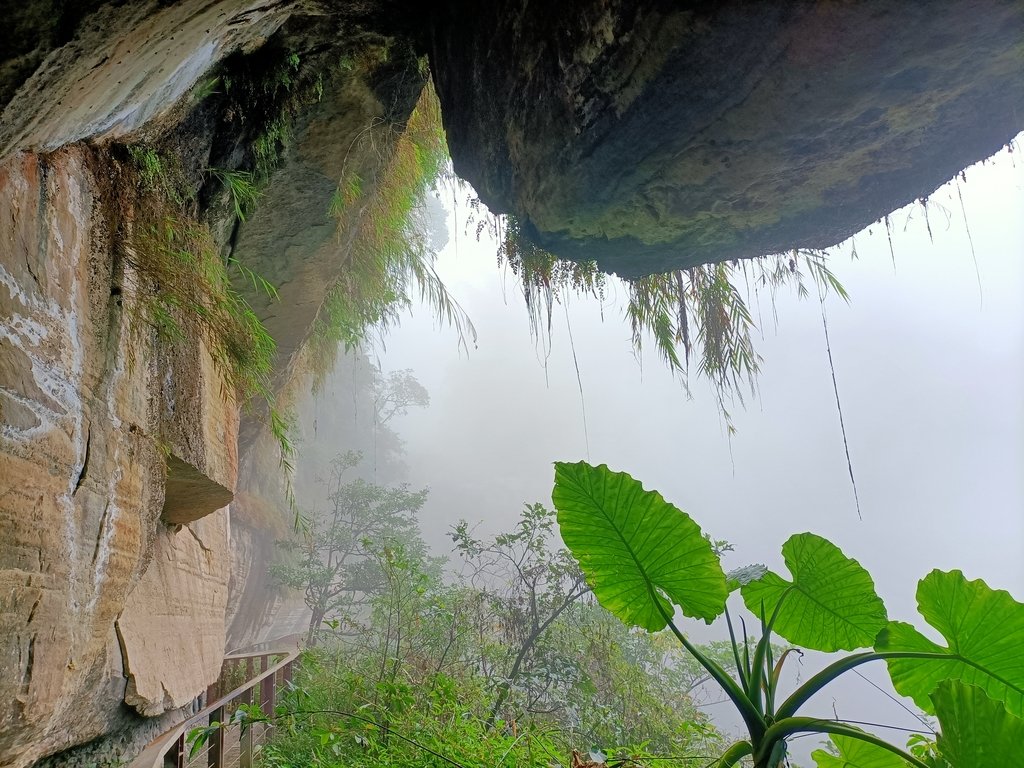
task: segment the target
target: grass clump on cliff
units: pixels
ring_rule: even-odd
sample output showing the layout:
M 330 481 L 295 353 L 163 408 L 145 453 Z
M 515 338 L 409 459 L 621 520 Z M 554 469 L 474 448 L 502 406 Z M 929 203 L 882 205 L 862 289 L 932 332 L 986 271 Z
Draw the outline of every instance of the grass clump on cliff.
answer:
M 343 174 L 330 207 L 331 213 L 357 233 L 345 252 L 339 278 L 325 298 L 308 342 L 315 374 L 321 375 L 331 368 L 340 345 L 349 350 L 366 342 L 373 331 L 383 332 L 397 323 L 402 312 L 410 307 L 415 292 L 435 311 L 438 319 L 454 326 L 462 342 L 475 338 L 475 331 L 467 315 L 449 293 L 434 268 L 435 254 L 429 242 L 429 232 L 423 208 L 424 197 L 447 173 L 449 158 L 437 97 L 432 84 L 428 81 L 405 125 L 395 128 L 381 123 L 369 126 L 356 141 L 373 142 L 381 154 L 377 172 L 368 180 L 349 170 Z
M 567 292 L 590 295 L 600 301 L 604 301 L 607 277 L 593 261 L 571 261 L 560 259 L 534 244 L 522 231 L 522 225 L 516 217 L 510 215 L 494 222 L 495 231 L 499 243 L 498 265 L 507 267 L 519 281 L 530 317 L 531 327 L 535 334 L 544 328 L 551 333 L 553 306 Z
M 234 286 L 234 276 L 274 299 L 278 296 L 274 287 L 231 255 L 224 259 L 208 227 L 196 220 L 194 192 L 185 182 L 183 172 L 150 147 L 130 147 L 127 152 L 140 187 L 134 202 L 131 228 L 121 255 L 125 301 L 130 320 L 130 332 L 139 333 L 144 326 L 153 329 L 159 339 L 176 345 L 201 339 L 226 385 L 244 405 L 258 398 L 269 405 L 268 426 L 280 445 L 283 465 L 288 469 L 294 451 L 288 437 L 289 421 L 275 408 L 271 377 L 277 345 L 240 291 Z
M 758 301 L 759 290 L 767 290 L 773 307 L 775 293 L 782 287 L 793 287 L 803 299 L 810 295 L 809 284 L 813 285 L 819 297 L 831 289 L 847 300 L 845 289 L 826 264 L 826 255 L 818 251 L 794 251 L 787 254 L 706 264 L 625 281 L 629 298 L 626 314 L 630 322 L 634 347 L 639 351 L 647 337 L 652 339 L 660 356 L 673 372 L 688 375 L 691 358 L 696 358 L 696 373 L 712 383 L 729 432 L 733 430 L 725 402 L 736 397 L 742 403 L 744 390 L 754 393 L 762 359 L 755 349 L 753 334 L 758 326 L 747 304 L 751 297 Z
M 321 100 L 324 92 L 324 73 L 292 51 L 271 46 L 249 54 L 235 54 L 222 63 L 218 74 L 197 84 L 192 93 L 192 103 L 197 104 L 213 96 L 217 97 L 215 112 L 223 135 L 215 144 L 220 148 L 212 158 L 215 166 L 202 169 L 204 178 L 215 183 L 227 194 L 237 222 L 243 222 L 255 209 L 266 185 L 292 140 L 294 120 L 301 111 Z M 221 167 L 215 164 L 219 160 L 239 167 Z M 145 176 L 145 163 L 140 166 Z
M 156 221 L 146 222 L 136 236 L 137 259 L 130 255 L 124 259 L 134 277 L 140 317 L 168 342 L 183 342 L 197 335 L 202 338 L 219 369 L 242 400 L 270 396 L 269 379 L 276 345 L 247 302 L 232 285 L 229 269 L 235 270 L 272 296 L 277 296 L 273 288 L 234 259 L 222 261 L 207 228 L 183 218 L 165 214 Z
M 261 183 L 256 174 L 250 171 L 224 169 L 220 168 L 209 168 L 205 170 L 209 176 L 219 181 L 224 189 L 228 192 L 236 218 L 243 223 L 255 209 L 262 192 Z
M 252 131 L 247 150 L 252 179 L 259 183 L 265 182 L 280 163 L 282 151 L 291 143 L 295 116 L 303 109 L 321 100 L 324 92 L 323 72 L 314 71 L 296 52 L 274 47 L 247 55 L 238 54 L 224 65 L 227 72 L 218 79 L 225 95 L 231 117 L 242 130 Z

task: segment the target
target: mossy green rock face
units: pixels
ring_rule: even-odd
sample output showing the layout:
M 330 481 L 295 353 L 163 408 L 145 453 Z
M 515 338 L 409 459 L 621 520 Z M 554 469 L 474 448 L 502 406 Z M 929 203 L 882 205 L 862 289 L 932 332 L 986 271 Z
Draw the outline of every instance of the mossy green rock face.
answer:
M 595 259 L 606 269 L 630 276 L 700 263 L 834 244 L 902 205 L 927 195 L 969 165 L 996 152 L 1024 126 L 1024 4 L 997 0 L 768 3 L 726 2 L 524 2 L 475 3 L 466 1 L 435 22 L 431 55 L 457 173 L 471 181 L 491 209 L 516 213 L 536 243 L 567 259 Z

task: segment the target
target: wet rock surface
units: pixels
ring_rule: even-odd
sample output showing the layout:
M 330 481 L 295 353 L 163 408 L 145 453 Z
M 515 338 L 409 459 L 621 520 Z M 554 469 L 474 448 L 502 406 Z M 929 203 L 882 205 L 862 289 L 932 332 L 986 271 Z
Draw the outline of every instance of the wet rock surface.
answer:
M 228 607 L 233 561 L 264 590 L 267 563 L 286 511 L 276 508 L 232 548 L 228 513 L 242 453 L 280 482 L 277 446 L 258 414 L 251 419 L 253 436 L 239 449 L 239 406 L 200 337 L 171 345 L 126 308 L 138 305 L 127 257 L 138 247 L 140 180 L 130 152 L 157 152 L 163 165 L 160 183 L 185 196 L 227 254 L 241 243 L 252 268 L 281 283 L 282 301 L 257 307 L 282 346 L 281 370 L 306 333 L 324 294 L 341 267 L 334 222 L 327 214 L 339 170 L 355 137 L 374 121 L 387 133 L 407 116 L 425 77 L 407 46 L 390 54 L 391 67 L 369 82 L 363 70 L 323 98 L 310 96 L 319 74 L 383 40 L 379 35 L 340 37 L 339 22 L 297 2 L 194 2 L 172 4 L 136 3 L 109 5 L 83 17 L 64 43 L 51 49 L 12 97 L 0 122 L 0 243 L 0 518 L 0 765 L 70 764 L 110 748 L 126 758 L 155 732 L 139 715 L 166 726 L 217 676 L 238 600 Z M 205 169 L 251 164 L 251 144 L 281 121 L 287 107 L 293 119 L 286 141 L 278 141 L 280 175 L 267 186 L 268 203 L 241 234 L 228 194 Z M 279 602 L 241 617 L 240 645 L 266 634 Z M 382 141 L 357 157 L 370 179 Z M 293 80 L 299 54 L 308 65 L 301 97 Z M 234 80 L 234 97 L 212 85 L 215 77 Z
M 1024 106 L 1024 6 L 998 0 L 922 3 L 879 0 L 857 3 L 683 3 L 614 1 L 606 3 L 457 3 L 436 18 L 430 51 L 456 169 L 494 210 L 515 213 L 535 242 L 565 259 L 596 259 L 602 268 L 631 276 L 707 262 L 835 244 L 891 211 L 930 193 L 969 165 L 994 153 L 1021 131 Z

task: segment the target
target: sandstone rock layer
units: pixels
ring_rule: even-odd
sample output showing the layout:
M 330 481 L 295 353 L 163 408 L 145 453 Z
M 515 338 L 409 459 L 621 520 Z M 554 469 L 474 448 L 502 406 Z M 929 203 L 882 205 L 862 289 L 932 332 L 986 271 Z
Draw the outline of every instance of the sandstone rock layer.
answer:
M 151 714 L 181 703 L 190 685 L 189 698 L 216 676 L 223 644 L 228 561 L 209 563 L 211 547 L 226 548 L 226 519 L 204 533 L 206 549 L 161 521 L 168 458 L 176 456 L 223 490 L 235 487 L 237 412 L 201 344 L 171 355 L 160 349 L 151 330 L 133 323 L 123 307 L 132 297 L 120 290 L 113 251 L 109 192 L 103 179 L 103 160 L 92 150 L 76 145 L 47 155 L 15 153 L 0 165 L 0 343 L 4 349 L 0 369 L 0 530 L 0 764 L 19 764 L 105 733 L 125 696 L 125 667 L 138 686 L 130 703 Z M 176 634 L 182 646 L 209 648 L 207 653 L 187 652 L 175 658 L 152 652 L 126 629 L 120 642 L 113 628 L 119 619 L 127 626 Z M 160 623 L 168 601 L 179 624 Z M 193 627 L 188 638 L 180 633 L 187 624 Z M 222 507 L 231 494 L 212 503 Z

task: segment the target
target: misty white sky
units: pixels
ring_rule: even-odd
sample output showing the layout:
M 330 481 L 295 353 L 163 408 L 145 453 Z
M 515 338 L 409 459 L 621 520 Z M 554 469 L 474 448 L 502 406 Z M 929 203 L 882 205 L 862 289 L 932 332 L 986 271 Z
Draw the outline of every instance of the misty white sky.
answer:
M 846 464 L 817 300 L 779 295 L 777 328 L 762 300 L 763 336 L 757 343 L 764 360 L 757 400 L 733 409 L 737 431 L 730 448 L 709 386 L 693 378 L 691 400 L 650 350 L 639 365 L 632 352 L 621 290 L 610 289 L 603 322 L 597 301 L 572 298 L 567 305 L 585 399 L 590 461 L 629 472 L 691 514 L 711 534 L 736 545 L 728 566 L 760 561 L 785 572 L 778 549 L 791 533 L 809 530 L 828 537 L 870 570 L 893 618 L 922 623 L 915 612 L 915 582 L 933 568 L 960 570 L 1024 598 L 1024 155 L 1004 153 L 968 170 L 962 194 L 981 279 L 981 294 L 956 185 L 944 186 L 930 200 L 931 244 L 920 206 L 893 214 L 894 268 L 884 225 L 876 225 L 854 237 L 859 259 L 853 262 L 849 242 L 833 249 L 832 267 L 852 295 L 849 306 L 833 295 L 826 300 L 829 332 L 864 521 L 857 518 Z M 526 311 L 512 276 L 495 269 L 495 242 L 475 240 L 449 209 L 450 242 L 440 255 L 439 273 L 470 315 L 479 333 L 478 348 L 460 356 L 453 331 L 438 327 L 423 308 L 388 337 L 378 356 L 383 371 L 409 367 L 431 393 L 432 405 L 395 423 L 406 444 L 411 484 L 432 489 L 423 514 L 424 536 L 440 552 L 450 551 L 446 530 L 460 518 L 483 521 L 482 530 L 498 531 L 514 519 L 524 501 L 550 501 L 553 461 L 588 459 L 580 397 L 563 308 L 557 307 L 546 371 L 542 351 L 530 337 Z M 911 718 L 856 678 L 840 689 L 839 715 L 915 725 Z

